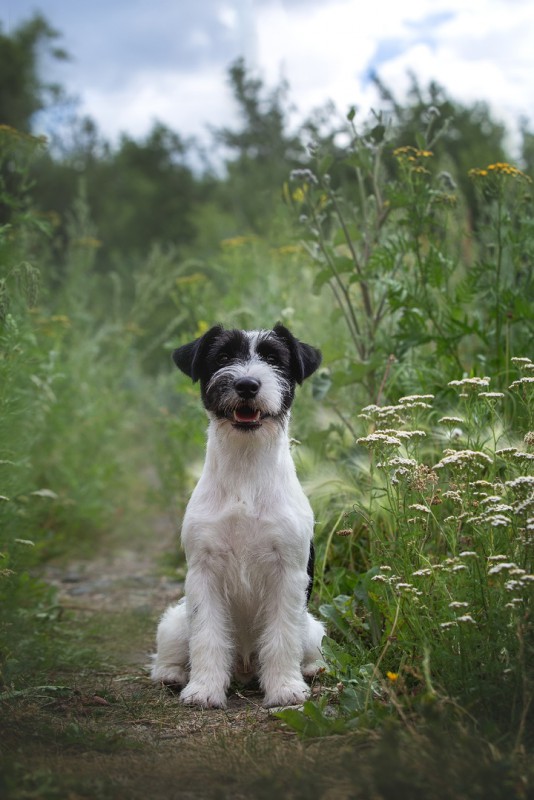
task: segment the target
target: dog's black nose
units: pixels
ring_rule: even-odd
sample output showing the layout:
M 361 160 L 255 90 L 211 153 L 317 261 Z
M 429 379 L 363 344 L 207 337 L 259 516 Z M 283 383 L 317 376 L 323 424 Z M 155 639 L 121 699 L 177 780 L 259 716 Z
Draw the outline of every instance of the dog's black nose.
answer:
M 242 377 L 235 381 L 234 388 L 241 399 L 250 399 L 256 396 L 260 388 L 261 384 L 259 380 L 251 377 Z

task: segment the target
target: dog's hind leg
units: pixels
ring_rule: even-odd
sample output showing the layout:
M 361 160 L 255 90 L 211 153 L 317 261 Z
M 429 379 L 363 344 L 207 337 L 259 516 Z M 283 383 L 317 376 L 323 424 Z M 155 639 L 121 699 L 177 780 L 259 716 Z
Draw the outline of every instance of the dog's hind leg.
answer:
M 320 669 L 321 647 L 322 640 L 325 635 L 325 630 L 323 624 L 309 613 L 307 613 L 303 639 L 303 656 L 301 664 L 301 669 L 303 676 L 309 678 L 315 676 Z
M 184 686 L 188 680 L 189 644 L 189 625 L 187 615 L 186 600 L 184 597 L 178 604 L 167 608 L 160 621 L 157 632 L 157 652 L 153 657 L 153 663 L 151 669 L 151 677 L 154 682 Z

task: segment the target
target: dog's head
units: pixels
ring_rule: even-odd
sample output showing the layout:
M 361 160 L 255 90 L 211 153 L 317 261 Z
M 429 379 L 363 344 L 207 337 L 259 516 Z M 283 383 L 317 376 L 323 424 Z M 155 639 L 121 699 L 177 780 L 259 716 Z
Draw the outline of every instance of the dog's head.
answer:
M 293 400 L 296 384 L 300 384 L 320 366 L 321 352 L 315 348 L 296 339 L 290 331 L 278 323 L 272 330 L 250 331 L 226 330 L 220 325 L 214 326 L 198 339 L 173 351 L 173 359 L 177 367 L 196 382 L 200 380 L 202 399 L 205 407 L 211 417 L 233 426 L 235 430 L 251 432 L 273 422 L 282 422 L 286 419 Z

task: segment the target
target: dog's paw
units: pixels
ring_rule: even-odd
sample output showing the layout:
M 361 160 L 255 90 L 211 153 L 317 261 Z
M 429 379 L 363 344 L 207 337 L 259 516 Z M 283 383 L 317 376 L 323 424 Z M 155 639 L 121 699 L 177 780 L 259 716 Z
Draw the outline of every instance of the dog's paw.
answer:
M 302 675 L 306 678 L 310 679 L 315 677 L 319 674 L 323 672 L 325 668 L 323 664 L 317 661 L 312 661 L 308 663 L 302 664 L 301 669 Z
M 166 666 L 162 666 L 154 665 L 151 670 L 151 678 L 154 683 L 162 683 L 166 685 L 185 686 L 188 681 L 188 674 L 185 668 L 178 665 Z
M 180 702 L 186 705 L 197 705 L 204 708 L 225 708 L 227 704 L 227 700 L 225 691 L 201 682 L 190 681 L 188 685 L 183 689 L 180 695 Z
M 310 696 L 310 690 L 304 681 L 292 681 L 273 689 L 266 693 L 263 703 L 264 707 L 276 707 L 300 705 Z

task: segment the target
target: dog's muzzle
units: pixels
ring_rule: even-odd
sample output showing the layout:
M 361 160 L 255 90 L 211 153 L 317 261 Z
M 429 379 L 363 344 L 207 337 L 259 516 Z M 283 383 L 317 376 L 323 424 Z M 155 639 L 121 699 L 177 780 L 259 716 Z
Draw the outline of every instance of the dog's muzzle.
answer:
M 233 411 L 232 419 L 234 426 L 249 430 L 260 426 L 262 417 L 261 410 L 254 405 L 254 401 L 261 387 L 261 382 L 256 378 L 248 376 L 237 379 L 234 383 L 234 389 L 241 402 Z

